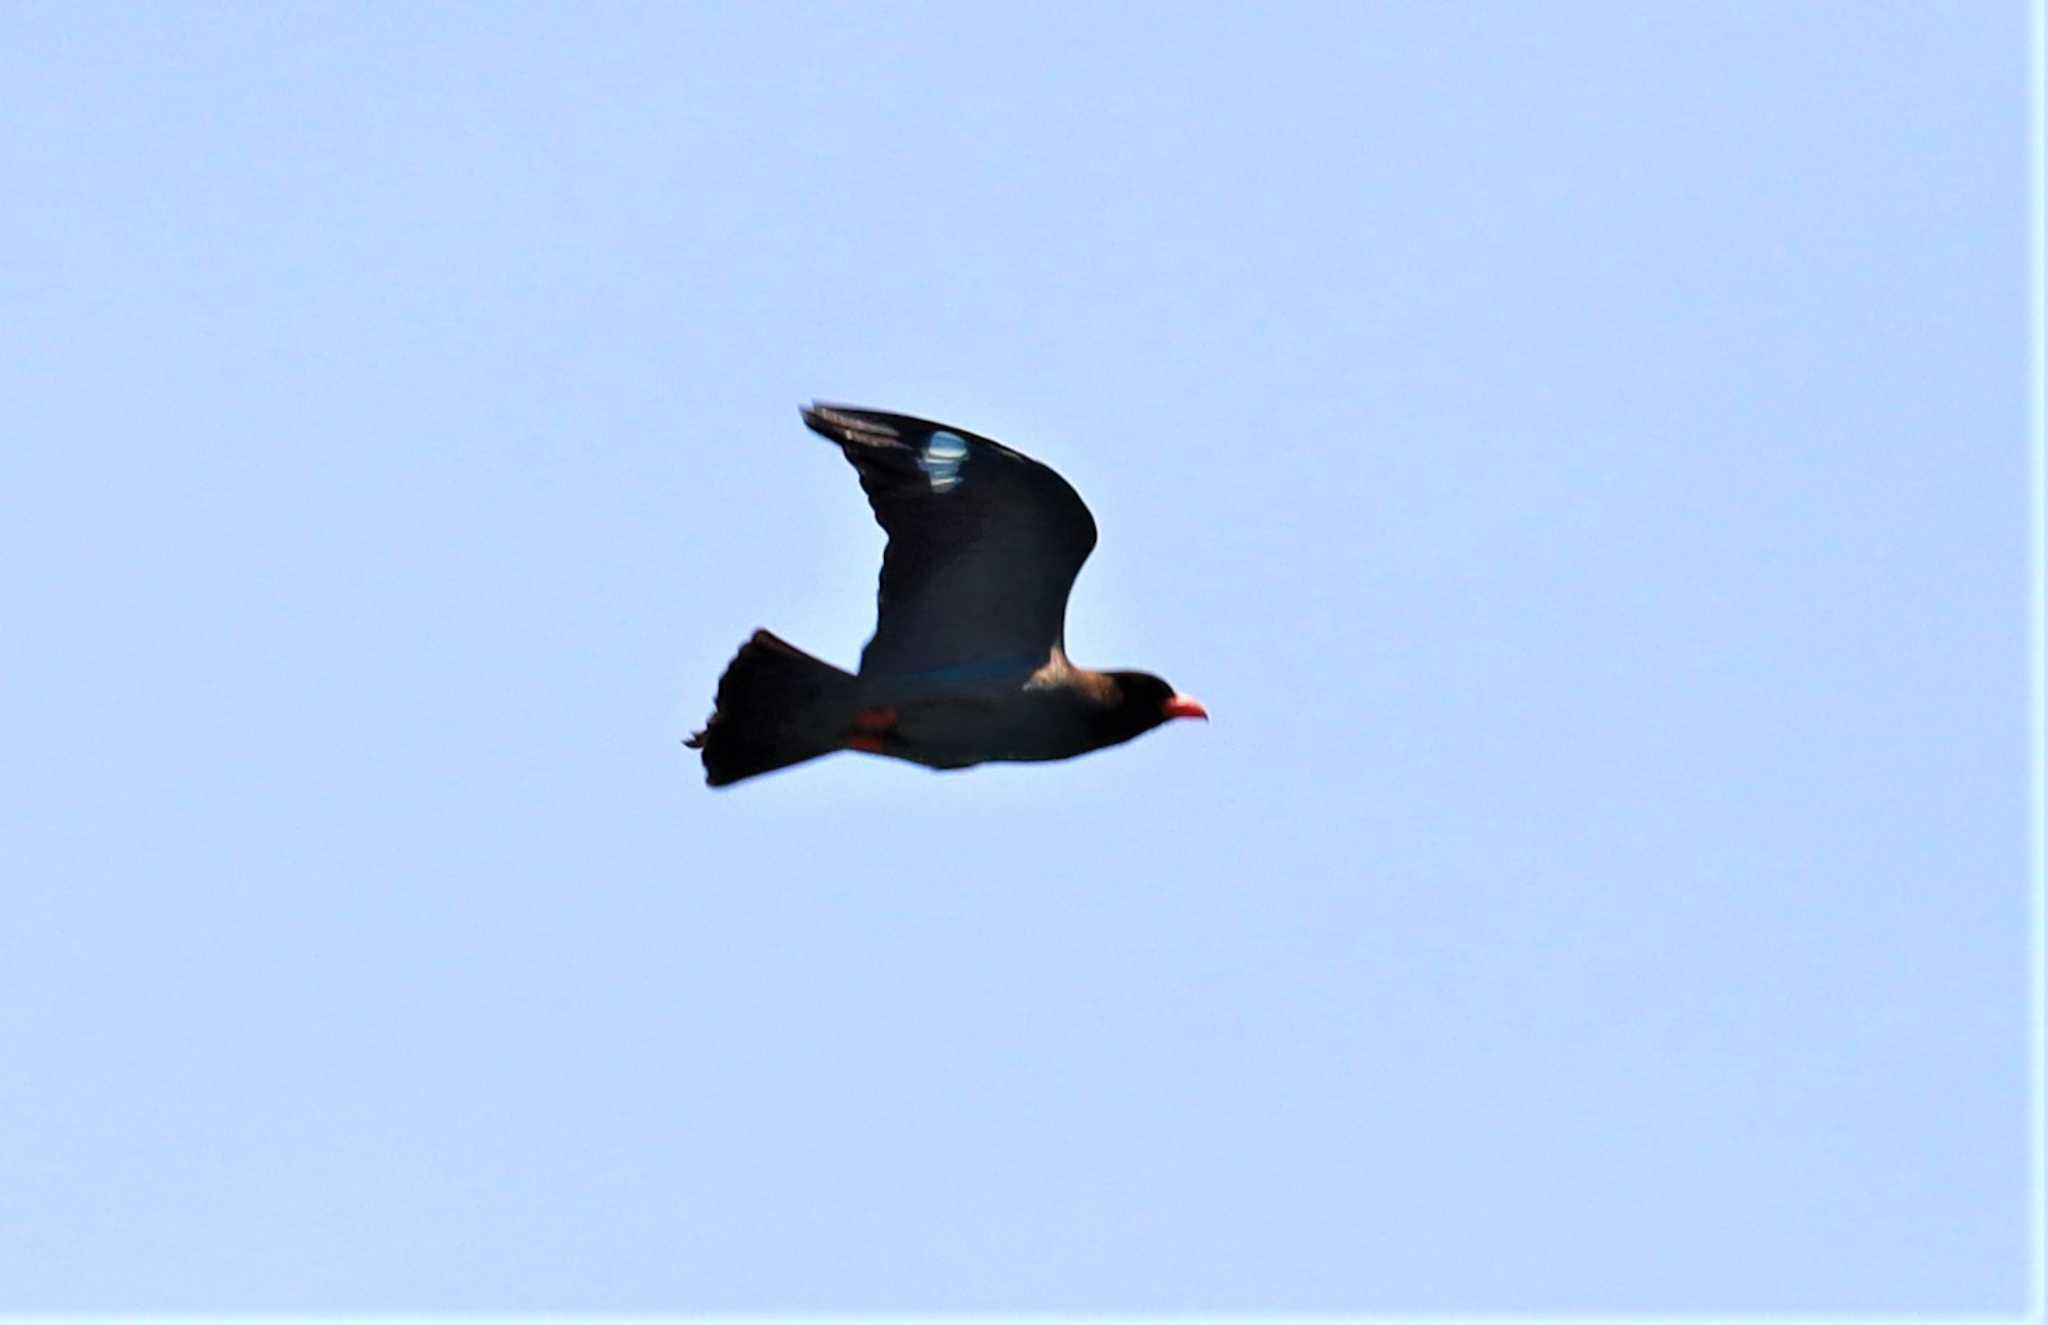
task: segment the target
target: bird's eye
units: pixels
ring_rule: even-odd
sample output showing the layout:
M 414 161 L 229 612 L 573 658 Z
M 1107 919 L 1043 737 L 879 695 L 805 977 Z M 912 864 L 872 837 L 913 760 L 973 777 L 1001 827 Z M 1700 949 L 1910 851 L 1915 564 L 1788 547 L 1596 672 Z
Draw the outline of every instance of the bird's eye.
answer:
M 935 431 L 928 439 L 920 455 L 919 464 L 927 475 L 932 489 L 936 492 L 947 491 L 959 481 L 959 471 L 968 453 L 968 446 L 963 438 L 946 431 Z

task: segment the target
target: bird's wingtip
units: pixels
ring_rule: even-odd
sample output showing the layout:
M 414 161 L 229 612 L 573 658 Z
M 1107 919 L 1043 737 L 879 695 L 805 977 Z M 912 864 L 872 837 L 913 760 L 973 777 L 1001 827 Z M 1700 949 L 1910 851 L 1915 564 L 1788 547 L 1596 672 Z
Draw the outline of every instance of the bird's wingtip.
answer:
M 856 443 L 870 446 L 893 443 L 898 437 L 898 430 L 886 417 L 856 407 L 814 400 L 808 405 L 800 406 L 800 414 L 807 427 L 832 441 L 843 444 Z

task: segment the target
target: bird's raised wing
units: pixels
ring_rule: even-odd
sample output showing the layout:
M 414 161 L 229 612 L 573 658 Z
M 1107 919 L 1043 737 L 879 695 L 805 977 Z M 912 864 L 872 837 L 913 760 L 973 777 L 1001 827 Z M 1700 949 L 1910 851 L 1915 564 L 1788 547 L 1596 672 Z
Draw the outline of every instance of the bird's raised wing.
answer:
M 1056 472 L 997 442 L 953 427 L 910 417 L 818 403 L 802 411 L 807 426 L 838 445 L 857 470 L 878 522 L 888 536 L 880 579 L 876 633 L 863 651 L 860 674 L 891 676 L 943 672 L 999 678 L 1013 670 L 1023 676 L 1046 661 L 1053 647 L 1062 644 L 1065 606 L 1072 583 L 1096 542 L 1096 525 L 1078 495 Z

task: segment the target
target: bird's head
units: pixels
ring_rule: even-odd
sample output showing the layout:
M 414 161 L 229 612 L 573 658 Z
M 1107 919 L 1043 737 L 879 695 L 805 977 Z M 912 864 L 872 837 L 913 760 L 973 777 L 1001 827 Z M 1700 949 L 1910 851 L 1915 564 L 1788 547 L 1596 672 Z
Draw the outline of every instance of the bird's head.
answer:
M 1205 721 L 1209 718 L 1202 704 L 1190 697 L 1180 693 L 1160 677 L 1148 673 L 1121 671 L 1108 674 L 1116 686 L 1117 699 L 1108 716 L 1121 733 L 1118 739 L 1129 739 L 1175 718 L 1198 718 Z

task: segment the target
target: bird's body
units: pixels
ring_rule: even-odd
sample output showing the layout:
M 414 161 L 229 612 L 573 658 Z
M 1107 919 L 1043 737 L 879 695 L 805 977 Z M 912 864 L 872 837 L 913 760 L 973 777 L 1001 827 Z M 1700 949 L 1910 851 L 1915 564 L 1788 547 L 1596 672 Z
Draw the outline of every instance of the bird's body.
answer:
M 855 676 L 823 663 L 765 631 L 757 631 L 723 674 L 712 719 L 688 743 L 702 749 L 708 782 L 723 785 L 840 749 L 885 755 L 944 770 L 983 762 L 1059 760 L 1129 739 L 1174 717 L 1207 717 L 1199 705 L 1145 672 L 1097 672 L 1072 665 L 1064 649 L 1064 609 L 1072 582 L 1096 541 L 1095 522 L 1074 490 L 1052 470 L 988 438 L 907 416 L 819 404 L 802 412 L 808 427 L 838 444 L 856 469 L 888 539 L 878 597 L 878 623 Z
M 860 712 L 894 714 L 882 733 L 881 752 L 935 768 L 960 768 L 987 761 L 1043 761 L 1064 759 L 1093 746 L 1104 716 L 1116 711 L 1119 693 L 1110 675 L 1074 668 L 1057 648 L 1051 658 L 1020 683 L 1013 678 L 875 678 L 864 681 Z

